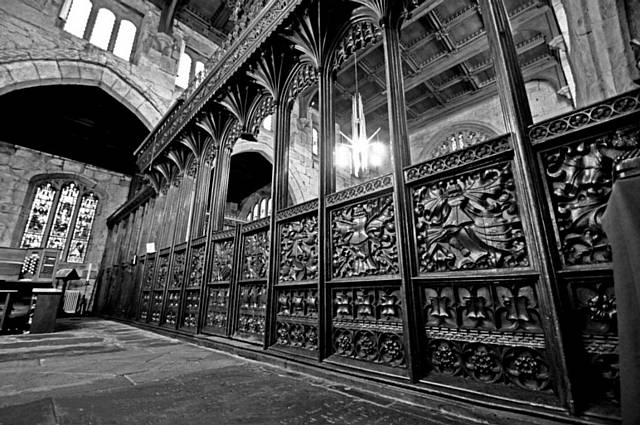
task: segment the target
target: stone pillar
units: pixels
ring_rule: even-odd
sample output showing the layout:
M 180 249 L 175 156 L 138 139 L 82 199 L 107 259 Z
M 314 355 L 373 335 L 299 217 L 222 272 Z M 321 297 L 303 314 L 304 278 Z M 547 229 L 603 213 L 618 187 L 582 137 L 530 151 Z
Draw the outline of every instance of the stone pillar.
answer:
M 578 108 L 591 104 L 630 90 L 635 87 L 632 80 L 633 63 L 631 57 L 631 47 L 625 40 L 624 32 L 621 26 L 619 5 L 617 0 L 562 0 L 567 17 L 569 38 L 569 57 L 572 67 L 576 84 L 576 104 Z

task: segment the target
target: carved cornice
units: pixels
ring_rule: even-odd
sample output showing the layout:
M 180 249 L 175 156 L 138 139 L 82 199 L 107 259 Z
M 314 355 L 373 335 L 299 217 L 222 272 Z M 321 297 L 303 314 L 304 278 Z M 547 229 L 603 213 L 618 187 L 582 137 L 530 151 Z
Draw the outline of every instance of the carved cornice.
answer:
M 277 213 L 277 220 L 279 221 L 290 218 L 310 212 L 318 210 L 318 202 L 317 198 L 312 200 L 308 201 L 282 210 Z
M 529 127 L 529 136 L 533 144 L 538 143 L 590 127 L 599 123 L 610 120 L 614 118 L 625 116 L 640 111 L 640 89 L 638 89 L 604 101 L 567 114 L 562 116 L 553 118 Z
M 417 181 L 429 176 L 467 165 L 498 154 L 511 150 L 509 135 L 504 135 L 499 137 L 446 155 L 406 168 L 404 172 L 405 176 L 405 182 L 409 183 Z
M 251 21 L 222 55 L 196 90 L 185 99 L 179 100 L 163 118 L 159 124 L 136 151 L 138 168 L 142 170 L 147 168 L 152 161 L 163 152 L 166 147 L 185 126 L 228 81 L 260 46 L 303 0 L 271 0 Z
M 244 234 L 257 230 L 262 229 L 266 229 L 269 227 L 270 223 L 270 217 L 265 217 L 265 218 L 255 221 L 242 225 L 241 231 Z
M 364 196 L 384 190 L 392 187 L 393 182 L 393 178 L 391 174 L 388 174 L 366 182 L 356 186 L 354 186 L 327 196 L 327 206 L 332 206 L 344 202 L 360 198 Z
M 211 238 L 213 240 L 221 240 L 234 238 L 235 234 L 235 230 L 224 230 L 226 231 L 221 231 L 212 233 Z

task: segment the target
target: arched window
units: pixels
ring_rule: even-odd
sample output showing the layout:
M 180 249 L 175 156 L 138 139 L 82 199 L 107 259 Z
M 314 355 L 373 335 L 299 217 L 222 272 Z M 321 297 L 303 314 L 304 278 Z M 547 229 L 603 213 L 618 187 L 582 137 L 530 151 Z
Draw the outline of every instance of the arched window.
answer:
M 192 60 L 190 56 L 186 53 L 182 53 L 179 60 L 177 76 L 176 77 L 175 84 L 182 88 L 188 88 Z
M 126 20 L 122 20 L 119 27 L 114 47 L 113 53 L 123 59 L 128 61 L 130 58 L 137 30 L 136 26 L 130 21 Z
M 92 31 L 89 41 L 96 46 L 105 50 L 108 49 L 115 21 L 115 15 L 109 10 L 105 8 L 101 8 L 98 12 L 95 24 Z
M 272 200 L 270 197 L 268 201 L 267 215 L 269 215 L 270 216 L 272 212 Z
M 84 34 L 91 10 L 93 6 L 91 0 L 72 0 L 68 15 L 66 17 L 66 21 L 63 29 L 68 32 L 78 37 L 82 38 Z
M 205 66 L 203 62 L 199 61 L 196 61 L 195 63 L 194 72 L 195 77 L 205 70 Z
M 318 131 L 315 127 L 313 128 L 312 129 L 312 154 L 314 155 L 318 155 L 318 149 L 319 135 Z
M 259 208 L 260 210 L 259 202 L 257 202 L 254 207 L 253 210 L 253 214 L 252 218 L 255 220 L 257 220 L 259 217 L 259 212 L 260 214 Z
M 273 115 L 268 115 L 270 116 L 265 117 L 262 123 L 263 128 L 268 131 L 272 131 L 272 123 Z
M 260 203 L 260 218 L 263 218 L 267 216 L 267 200 L 265 197 Z
M 74 263 L 82 263 L 84 260 L 99 200 L 94 193 L 77 182 L 64 179 L 52 179 L 36 186 L 29 210 L 29 214 L 20 244 L 20 248 L 39 248 L 44 247 L 62 250 L 62 259 Z

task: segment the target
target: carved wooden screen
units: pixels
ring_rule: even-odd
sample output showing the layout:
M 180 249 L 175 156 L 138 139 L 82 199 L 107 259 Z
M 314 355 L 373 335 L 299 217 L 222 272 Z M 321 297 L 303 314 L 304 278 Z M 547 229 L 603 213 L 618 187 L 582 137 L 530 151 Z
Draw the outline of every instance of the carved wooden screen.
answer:
M 196 331 L 198 324 L 199 311 L 201 303 L 201 290 L 204 279 L 205 255 L 206 247 L 204 238 L 199 238 L 194 240 L 190 250 L 188 263 L 183 266 L 182 274 L 186 273 L 184 267 L 188 267 L 186 279 L 183 275 L 184 283 L 184 289 L 183 293 L 181 318 L 179 322 L 180 328 L 192 332 Z M 187 255 L 185 250 L 183 255 Z
M 156 324 L 160 324 L 162 313 L 164 294 L 166 288 L 169 272 L 170 253 L 171 249 L 167 248 L 159 252 L 156 266 L 156 270 L 151 299 L 151 313 L 150 322 Z
M 171 257 L 171 265 L 169 274 L 167 278 L 167 289 L 164 302 L 165 307 L 164 316 L 161 322 L 166 327 L 175 328 L 178 322 L 178 317 L 181 292 L 185 273 L 186 253 L 187 244 L 183 243 L 176 246 Z
M 208 333 L 226 336 L 228 331 L 230 308 L 230 291 L 232 282 L 234 278 L 233 274 L 236 242 L 236 230 L 218 232 L 213 234 L 210 242 L 212 245 L 208 271 L 206 290 L 206 308 L 203 331 L 204 333 Z
M 242 226 L 240 238 L 241 242 L 240 261 L 237 268 L 237 286 L 233 288 L 237 301 L 236 306 L 237 310 L 233 328 L 233 336 L 255 342 L 263 344 L 266 324 L 266 302 L 267 296 L 266 287 L 269 253 L 269 217 Z
M 318 275 L 318 221 L 317 217 L 318 201 L 313 200 L 279 212 L 277 216 L 277 229 L 276 234 L 278 238 L 277 261 L 279 265 L 279 273 L 275 291 L 275 301 L 277 305 L 275 346 L 284 347 L 314 352 L 318 351 L 319 329 L 319 303 L 317 283 Z
M 624 124 L 602 125 L 586 134 L 575 132 L 586 126 L 597 123 L 609 117 L 625 113 L 640 102 L 640 97 L 636 92 L 635 96 L 624 96 L 532 127 L 530 133 L 545 180 L 545 189 L 554 224 L 553 228 L 557 245 L 557 261 L 560 265 L 559 282 L 563 300 L 568 300 L 562 310 L 570 313 L 576 357 L 570 360 L 580 372 L 580 378 L 584 385 L 578 386 L 577 391 L 584 404 L 601 409 L 608 409 L 619 404 L 619 380 L 617 318 L 616 304 L 611 267 L 611 248 L 600 222 L 612 189 L 614 159 L 623 152 L 639 147 L 640 141 L 640 127 L 631 120 Z
M 358 361 L 360 366 L 377 369 L 393 374 L 406 374 L 406 356 L 402 317 L 404 308 L 401 303 L 398 251 L 395 224 L 395 211 L 392 192 L 392 176 L 386 175 L 328 196 L 326 201 L 330 223 L 329 250 L 326 257 L 332 260 L 327 266 L 331 300 L 325 300 L 331 322 L 331 332 L 332 360 L 342 362 Z
M 544 312 L 540 302 L 540 289 L 536 275 L 530 267 L 527 232 L 523 221 L 518 182 L 514 181 L 512 155 L 509 137 L 499 137 L 405 169 L 405 179 L 412 199 L 415 253 L 414 283 L 419 289 L 421 310 L 426 350 L 420 355 L 429 367 L 424 380 L 464 387 L 476 387 L 492 393 L 513 395 L 524 390 L 523 397 L 531 397 L 527 392 L 536 391 L 538 399 L 554 404 L 552 378 L 547 352 L 549 340 L 545 338 L 545 328 L 552 325 L 543 321 Z

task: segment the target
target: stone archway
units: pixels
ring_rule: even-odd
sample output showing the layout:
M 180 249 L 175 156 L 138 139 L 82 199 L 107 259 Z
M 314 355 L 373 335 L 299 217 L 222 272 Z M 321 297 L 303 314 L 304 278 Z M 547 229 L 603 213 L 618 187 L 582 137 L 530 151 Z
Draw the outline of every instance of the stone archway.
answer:
M 0 63 L 0 95 L 26 88 L 47 85 L 86 85 L 99 87 L 119 101 L 136 115 L 144 124 L 149 129 L 153 128 L 160 120 L 167 106 L 133 81 L 121 72 L 105 63 L 79 58 L 42 58 L 24 60 L 18 59 Z
M 234 155 L 251 152 L 260 154 L 273 165 L 274 164 L 273 155 L 273 148 L 271 144 L 260 142 L 250 142 L 243 140 L 238 140 L 234 146 L 232 153 Z M 300 199 L 304 199 L 302 188 L 294 173 L 290 173 L 289 192 L 289 196 L 291 199 L 292 205 L 296 205 Z

